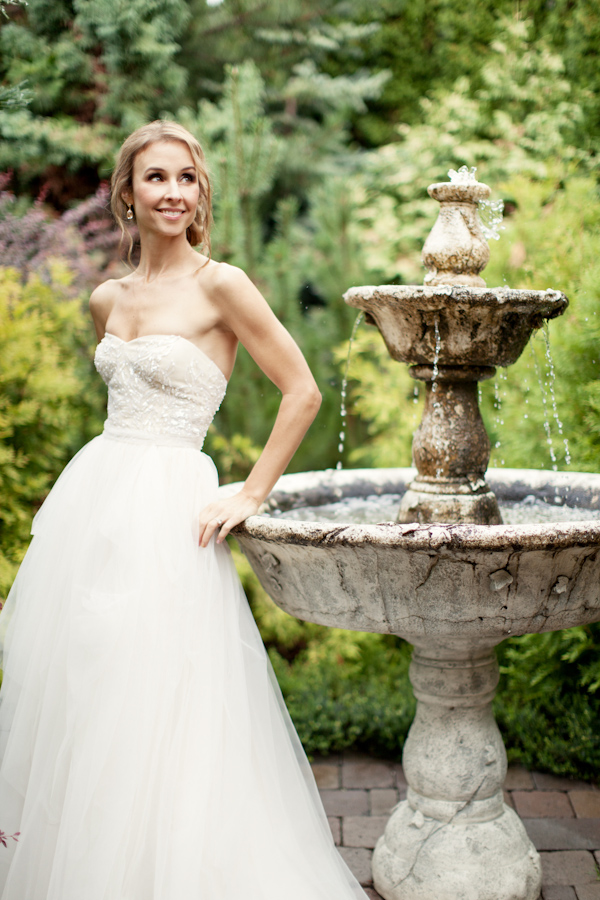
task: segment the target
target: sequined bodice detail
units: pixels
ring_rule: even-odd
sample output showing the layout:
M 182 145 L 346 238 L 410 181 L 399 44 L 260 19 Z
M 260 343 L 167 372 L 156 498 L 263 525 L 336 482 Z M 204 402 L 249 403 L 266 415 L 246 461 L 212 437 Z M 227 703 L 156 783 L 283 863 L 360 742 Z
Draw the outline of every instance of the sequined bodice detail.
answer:
M 227 385 L 226 378 L 214 362 L 190 341 L 175 335 L 148 335 L 127 342 L 107 332 L 95 351 L 95 365 L 108 387 L 108 415 L 104 430 L 106 435 L 127 439 L 156 440 L 168 443 L 189 443 L 201 448 L 209 426 L 224 397 Z

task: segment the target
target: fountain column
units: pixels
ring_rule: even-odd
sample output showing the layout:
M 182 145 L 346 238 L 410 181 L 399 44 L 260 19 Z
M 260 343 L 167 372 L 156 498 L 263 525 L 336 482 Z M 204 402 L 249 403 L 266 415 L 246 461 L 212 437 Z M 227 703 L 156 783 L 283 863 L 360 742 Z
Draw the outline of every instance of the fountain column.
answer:
M 410 368 L 411 377 L 426 382 L 426 399 L 422 420 L 413 437 L 413 460 L 419 474 L 403 497 L 398 516 L 398 522 L 465 522 L 500 525 L 502 521 L 496 497 L 486 484 L 485 477 L 490 455 L 490 443 L 480 412 L 478 402 L 478 382 L 494 376 L 495 368 L 487 366 L 435 366 L 415 365 Z
M 539 896 L 542 866 L 518 816 L 504 804 L 502 787 L 506 772 L 506 753 L 490 707 L 498 680 L 498 665 L 492 648 L 473 650 L 459 640 L 448 640 L 443 647 L 427 643 L 415 647 L 410 676 L 418 703 L 417 712 L 404 748 L 403 765 L 409 787 L 407 798 L 395 811 L 377 845 L 373 859 L 374 887 L 388 900 L 534 900 Z

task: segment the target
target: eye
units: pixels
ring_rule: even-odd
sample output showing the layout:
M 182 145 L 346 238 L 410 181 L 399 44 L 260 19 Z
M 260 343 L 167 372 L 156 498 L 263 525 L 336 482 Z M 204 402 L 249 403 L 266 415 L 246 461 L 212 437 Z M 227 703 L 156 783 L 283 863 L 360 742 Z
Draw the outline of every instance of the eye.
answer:
M 195 174 L 191 173 L 185 173 L 182 177 L 182 179 L 188 183 L 193 183 L 197 180 Z
M 162 181 L 162 177 L 160 173 L 156 172 L 154 173 L 150 173 L 148 176 L 148 181 L 153 181 L 158 179 Z

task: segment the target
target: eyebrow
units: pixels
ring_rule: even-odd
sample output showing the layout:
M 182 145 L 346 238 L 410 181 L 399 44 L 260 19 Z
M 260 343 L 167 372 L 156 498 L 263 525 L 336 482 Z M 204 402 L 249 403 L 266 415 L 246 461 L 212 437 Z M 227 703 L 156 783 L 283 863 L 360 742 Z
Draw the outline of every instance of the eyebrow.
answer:
M 165 172 L 166 170 L 159 166 L 150 166 L 144 171 L 144 175 L 151 171 L 158 172 Z M 195 166 L 191 165 L 183 168 L 179 171 L 183 172 L 191 170 L 195 172 Z

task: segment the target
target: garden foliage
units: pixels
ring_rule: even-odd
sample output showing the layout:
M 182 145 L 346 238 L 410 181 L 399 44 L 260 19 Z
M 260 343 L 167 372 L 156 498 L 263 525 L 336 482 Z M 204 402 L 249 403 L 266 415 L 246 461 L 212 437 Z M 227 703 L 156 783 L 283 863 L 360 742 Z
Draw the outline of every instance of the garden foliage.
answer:
M 90 325 L 83 313 L 80 298 L 70 298 L 71 275 L 62 262 L 48 260 L 45 277 L 31 273 L 24 282 L 18 270 L 0 267 L 0 490 L 2 498 L 0 513 L 0 597 L 5 596 L 28 542 L 32 516 L 68 459 L 98 428 L 98 405 L 95 389 L 91 387 L 90 352 L 93 345 Z

